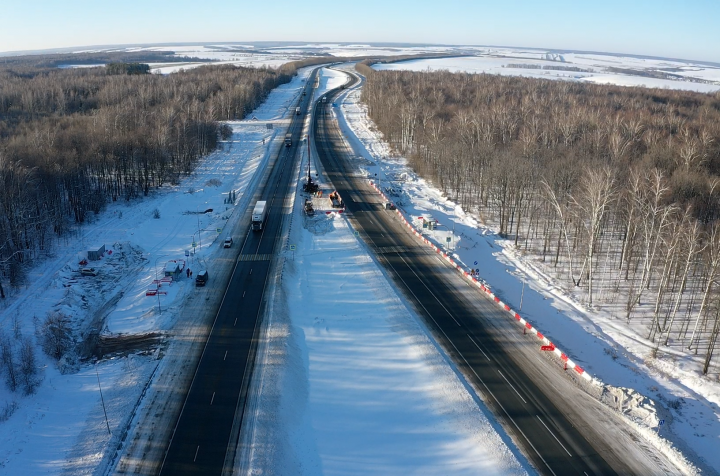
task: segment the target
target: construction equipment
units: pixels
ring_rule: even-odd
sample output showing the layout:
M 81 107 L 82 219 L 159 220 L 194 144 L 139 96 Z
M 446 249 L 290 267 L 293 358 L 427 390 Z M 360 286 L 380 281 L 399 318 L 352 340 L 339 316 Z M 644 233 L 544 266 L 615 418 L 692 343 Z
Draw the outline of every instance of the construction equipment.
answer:
M 308 193 L 314 194 L 318 191 L 319 187 L 317 184 L 312 181 L 310 165 L 311 163 L 310 156 L 311 158 L 310 140 L 307 140 L 308 169 L 307 172 L 307 180 L 303 186 L 303 190 Z
M 319 188 L 319 185 L 313 182 L 312 179 L 308 178 L 308 181 L 303 184 L 303 191 L 313 194 L 317 192 Z
M 340 208 L 340 209 L 344 208 L 344 204 L 337 191 L 332 191 L 328 197 L 330 200 L 333 208 Z
M 311 199 L 305 199 L 304 210 L 307 216 L 314 216 L 315 213 L 312 201 Z

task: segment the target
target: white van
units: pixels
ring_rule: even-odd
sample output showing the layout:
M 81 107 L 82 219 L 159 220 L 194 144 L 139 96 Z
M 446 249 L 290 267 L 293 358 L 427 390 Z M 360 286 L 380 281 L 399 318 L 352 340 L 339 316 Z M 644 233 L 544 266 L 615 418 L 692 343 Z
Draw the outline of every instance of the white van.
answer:
M 224 248 L 229 248 L 231 247 L 233 243 L 233 239 L 231 236 L 227 236 L 224 241 Z

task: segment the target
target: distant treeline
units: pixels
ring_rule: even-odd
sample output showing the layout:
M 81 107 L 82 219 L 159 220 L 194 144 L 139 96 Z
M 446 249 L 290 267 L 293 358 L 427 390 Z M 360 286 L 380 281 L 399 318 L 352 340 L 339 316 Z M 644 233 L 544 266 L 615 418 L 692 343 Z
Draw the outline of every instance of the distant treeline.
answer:
M 116 62 L 114 63 L 108 63 L 105 67 L 106 74 L 113 75 L 126 74 L 130 75 L 137 74 L 150 74 L 150 67 L 148 64 L 140 63 L 130 63 Z
M 720 94 L 703 94 L 686 91 L 636 88 L 496 75 L 440 72 L 376 71 L 361 63 L 357 69 L 368 78 L 361 94 L 370 116 L 391 146 L 409 159 L 412 167 L 468 210 L 498 226 L 501 234 L 514 240 L 515 245 L 555 271 L 557 279 L 588 304 L 608 306 L 619 318 L 638 321 L 648 329 L 646 337 L 657 344 L 687 349 L 705 356 L 704 373 L 708 370 L 720 332 Z
M 197 159 L 216 148 L 221 130 L 219 120 L 241 119 L 261 103 L 272 89 L 290 80 L 293 70 L 252 69 L 225 65 L 200 67 L 169 75 L 108 75 L 104 68 L 74 69 L 23 68 L 20 73 L 12 68 L 0 68 L 0 279 L 9 277 L 13 284 L 19 281 L 23 265 L 40 253 L 49 251 L 55 239 L 69 231 L 72 224 L 85 222 L 89 214 L 100 212 L 108 201 L 127 200 L 144 195 L 165 183 L 177 183 L 181 175 L 191 172 Z
M 183 62 L 210 62 L 211 60 L 201 58 L 182 56 L 176 56 L 173 51 L 136 51 L 134 52 L 90 52 L 67 54 L 51 54 L 8 56 L 0 57 L 0 69 L 13 68 L 16 72 L 28 68 L 32 69 L 41 68 L 53 68 L 69 64 L 76 65 L 100 65 L 110 63 L 160 63 Z
M 527 69 L 548 70 L 562 71 L 577 72 L 592 72 L 592 70 L 585 69 L 577 67 L 569 66 L 543 65 L 536 64 L 518 63 L 510 64 L 504 65 L 505 68 Z

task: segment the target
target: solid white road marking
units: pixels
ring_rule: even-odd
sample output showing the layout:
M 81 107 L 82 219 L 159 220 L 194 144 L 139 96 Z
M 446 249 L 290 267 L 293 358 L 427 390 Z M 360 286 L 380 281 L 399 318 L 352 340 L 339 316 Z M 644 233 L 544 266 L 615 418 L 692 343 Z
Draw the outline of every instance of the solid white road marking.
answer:
M 228 351 L 226 350 L 224 357 L 223 361 L 224 360 L 225 362 L 227 355 Z
M 210 405 L 212 405 L 214 401 L 215 392 L 213 392 L 211 399 Z
M 499 369 L 498 371 L 499 373 L 508 384 L 515 392 L 521 399 L 526 405 L 527 403 L 526 401 L 522 396 L 509 381 L 502 373 Z
M 236 317 L 234 322 L 234 326 L 236 326 L 237 321 L 237 317 Z
M 199 446 L 198 444 L 196 451 L 193 461 L 193 462 L 197 462 L 196 461 L 199 450 Z
M 486 358 L 488 361 L 492 361 L 491 360 L 489 357 L 475 341 L 469 334 L 466 334 L 468 337 L 473 343 L 482 353 Z
M 539 415 L 536 415 L 537 418 L 558 443 L 565 450 L 568 455 L 572 457 L 572 455 L 565 447 L 560 441 L 549 428 L 542 420 Z

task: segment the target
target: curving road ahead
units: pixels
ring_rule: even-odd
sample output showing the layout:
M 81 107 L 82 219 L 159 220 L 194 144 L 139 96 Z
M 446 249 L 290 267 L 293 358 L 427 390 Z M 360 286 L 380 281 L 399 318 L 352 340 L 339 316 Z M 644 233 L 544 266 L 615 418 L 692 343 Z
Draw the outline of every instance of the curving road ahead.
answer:
M 544 384 L 545 378 L 517 359 L 514 346 L 493 321 L 508 320 L 495 306 L 477 293 L 467 292 L 468 284 L 456 277 L 456 271 L 412 236 L 392 212 L 384 210 L 377 193 L 370 187 L 366 178 L 355 175 L 348 161 L 353 153 L 344 141 L 332 112 L 331 104 L 343 90 L 337 90 L 328 94 L 328 103 L 318 103 L 313 119 L 314 140 L 319 158 L 327 174 L 345 202 L 347 211 L 364 240 L 399 288 L 413 305 L 458 368 L 481 394 L 485 403 L 494 413 L 507 432 L 540 473 L 556 475 L 567 474 L 649 474 L 642 462 L 628 461 L 627 455 L 618 454 L 617 447 L 607 443 L 593 423 L 582 420 L 577 412 L 570 411 L 563 395 Z M 350 87 L 360 80 L 355 75 L 351 75 Z

